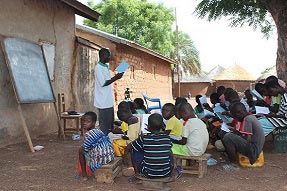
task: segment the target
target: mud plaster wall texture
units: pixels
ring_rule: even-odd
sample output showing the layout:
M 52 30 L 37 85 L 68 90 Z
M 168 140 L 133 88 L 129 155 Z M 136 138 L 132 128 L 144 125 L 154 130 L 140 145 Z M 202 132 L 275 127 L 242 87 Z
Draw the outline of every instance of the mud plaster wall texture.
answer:
M 72 94 L 72 89 L 71 81 L 73 56 L 75 32 L 75 19 L 74 12 L 65 5 L 58 1 L 46 0 L 36 1 L 38 0 L 2 0 L 0 8 L 0 21 L 1 25 L 0 30 L 0 34 L 6 36 L 21 38 L 37 43 L 44 41 L 51 43 L 55 45 L 55 68 L 54 79 L 51 83 L 56 97 L 58 92 L 63 92 L 68 95 Z M 3 54 L 1 50 L 0 57 L 0 85 L 1 89 L 0 94 L 0 147 L 17 142 L 26 141 L 24 134 L 22 123 L 20 121 L 20 115 L 17 109 L 18 105 L 6 63 L 3 58 Z M 46 103 L 42 104 L 22 104 L 23 115 L 26 121 L 28 129 L 32 138 L 44 134 L 57 131 L 57 119 L 53 103 Z M 72 96 L 68 96 L 66 104 L 69 109 Z
M 96 44 L 100 47 L 106 47 L 110 49 L 112 54 L 112 60 L 109 64 L 111 72 L 111 77 L 117 73 L 114 71 L 117 65 L 123 60 L 129 63 L 131 67 L 126 71 L 123 77 L 119 80 L 113 83 L 114 96 L 115 102 L 115 108 L 124 98 L 124 92 L 126 88 L 130 88 L 132 92 L 131 97 L 133 99 L 138 97 L 142 97 L 141 93 L 145 93 L 152 97 L 159 97 L 163 103 L 170 101 L 172 98 L 172 83 L 171 76 L 170 63 L 147 53 L 136 49 L 132 47 L 122 44 L 115 43 L 105 38 L 77 29 L 77 36 L 88 40 Z M 94 49 L 90 48 L 89 54 L 78 55 L 78 57 L 86 57 L 93 51 L 92 56 L 89 57 L 90 61 L 85 61 L 86 68 L 94 69 L 94 64 L 91 62 L 97 62 L 99 59 L 94 57 L 97 56 Z M 80 89 L 90 89 L 90 93 L 94 91 L 93 82 L 86 81 L 86 87 Z M 91 77 L 79 77 L 78 84 L 83 80 L 82 78 L 94 80 L 93 71 L 87 72 Z M 79 102 L 85 105 L 78 106 L 84 109 L 87 104 L 80 98 L 85 95 L 80 95 L 83 93 L 78 91 L 78 96 L 81 101 Z M 88 58 L 77 58 L 77 61 L 84 60 Z M 77 63 L 77 66 L 79 67 L 83 64 Z M 77 49 L 81 51 L 81 48 Z

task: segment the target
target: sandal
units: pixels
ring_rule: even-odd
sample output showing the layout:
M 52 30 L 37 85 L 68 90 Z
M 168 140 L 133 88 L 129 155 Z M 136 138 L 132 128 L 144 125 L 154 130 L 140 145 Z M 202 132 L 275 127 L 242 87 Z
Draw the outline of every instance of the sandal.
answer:
M 139 183 L 143 182 L 134 175 L 128 178 L 128 183 L 133 184 L 141 184 Z
M 180 178 L 182 176 L 183 170 L 181 166 L 177 166 L 175 169 L 177 172 L 177 176 L 175 178 L 176 180 Z
M 222 172 L 234 172 L 235 169 L 234 166 L 233 166 L 230 164 L 226 164 L 222 166 L 221 166 L 219 170 Z

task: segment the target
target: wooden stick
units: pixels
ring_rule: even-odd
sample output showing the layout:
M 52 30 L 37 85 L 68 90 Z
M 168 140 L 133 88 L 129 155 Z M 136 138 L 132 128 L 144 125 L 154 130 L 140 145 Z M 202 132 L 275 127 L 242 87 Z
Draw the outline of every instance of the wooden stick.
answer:
M 22 124 L 26 137 L 27 140 L 30 148 L 31 152 L 35 152 L 34 147 L 33 149 L 33 144 L 28 130 L 24 117 L 22 111 L 21 105 L 19 103 L 18 106 L 18 111 L 19 111 Z
M 57 109 L 56 104 L 56 102 L 53 102 L 55 111 L 57 116 L 58 130 L 58 138 L 61 138 L 62 137 L 64 141 L 65 139 L 65 135 L 63 127 L 61 125 L 60 118 L 60 114 Z M 60 101 L 59 99 L 58 101 Z

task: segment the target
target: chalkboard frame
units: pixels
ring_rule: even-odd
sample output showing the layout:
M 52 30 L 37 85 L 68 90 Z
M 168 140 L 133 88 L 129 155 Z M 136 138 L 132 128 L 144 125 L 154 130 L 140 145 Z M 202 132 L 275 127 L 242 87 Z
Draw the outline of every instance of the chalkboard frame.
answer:
M 48 71 L 48 69 L 46 59 L 44 55 L 43 47 L 39 44 L 32 41 L 30 41 L 26 39 L 14 37 L 0 35 L 1 46 L 3 51 L 6 64 L 11 78 L 13 83 L 13 87 L 16 97 L 17 102 L 20 104 L 26 104 L 45 103 L 55 103 L 56 101 L 50 78 Z M 39 46 L 43 60 L 45 69 L 45 75 L 47 75 L 49 86 L 51 96 L 49 99 L 45 99 L 29 100 L 25 101 L 21 100 L 21 97 L 18 91 L 16 86 L 16 82 L 15 78 L 11 65 L 7 52 L 4 40 L 9 38 L 17 39 L 21 40 L 26 41 Z

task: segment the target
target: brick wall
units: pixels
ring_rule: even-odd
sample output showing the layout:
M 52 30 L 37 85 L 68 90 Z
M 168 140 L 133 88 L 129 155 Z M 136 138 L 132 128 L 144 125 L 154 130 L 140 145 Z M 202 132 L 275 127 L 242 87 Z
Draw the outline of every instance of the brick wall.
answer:
M 127 87 L 132 91 L 131 98 L 133 99 L 138 97 L 142 97 L 141 93 L 144 93 L 151 97 L 160 97 L 162 104 L 172 100 L 172 83 L 170 63 L 146 52 L 123 44 L 116 43 L 106 38 L 77 29 L 77 36 L 85 39 L 101 47 L 106 47 L 110 49 L 112 53 L 112 61 L 110 61 L 109 66 L 113 77 L 116 73 L 114 71 L 117 65 L 123 60 L 130 64 L 131 67 L 127 70 L 121 79 L 113 83 L 114 96 L 115 100 L 115 108 L 124 98 L 124 92 Z M 94 66 L 98 60 L 97 53 L 88 56 L 78 52 L 77 59 L 77 66 L 79 71 L 77 79 L 78 87 L 79 89 L 81 83 L 81 89 L 91 92 L 95 92 L 92 86 L 94 78 L 93 74 Z M 93 106 L 93 98 L 89 99 L 88 103 L 79 98 L 84 97 L 88 95 L 82 91 L 77 90 L 79 100 L 77 108 L 89 109 L 88 105 Z M 83 77 L 80 67 L 84 67 L 89 77 Z M 86 46 L 84 49 L 92 49 L 89 51 L 99 51 Z M 95 96 L 90 94 L 89 94 L 89 96 Z
M 197 95 L 208 95 L 208 97 L 211 93 L 216 92 L 215 85 L 211 85 L 211 83 L 207 82 L 192 82 L 188 83 L 180 83 L 180 95 L 183 97 L 187 97 L 188 92 L 190 92 L 192 96 L 193 97 Z M 175 95 L 177 98 L 178 94 L 178 83 L 175 83 L 174 88 L 175 86 Z
M 244 92 L 245 90 L 250 88 L 250 84 L 254 83 L 252 82 L 254 81 L 216 81 L 216 87 L 223 86 L 225 86 L 227 88 L 229 87 L 234 89 L 239 92 Z
M 122 79 L 118 81 L 114 84 L 114 89 L 116 92 L 115 100 L 117 104 L 124 99 L 124 92 L 126 88 L 131 88 L 129 89 L 134 92 L 131 95 L 132 99 L 138 97 L 142 97 L 141 94 L 144 93 L 152 97 L 157 97 L 161 98 L 162 102 L 166 102 L 172 98 L 172 86 L 171 75 L 170 64 L 156 57 L 130 47 L 122 45 L 118 45 L 117 48 L 116 59 L 115 63 L 119 63 L 123 60 L 129 63 L 131 67 L 127 71 L 124 75 Z

